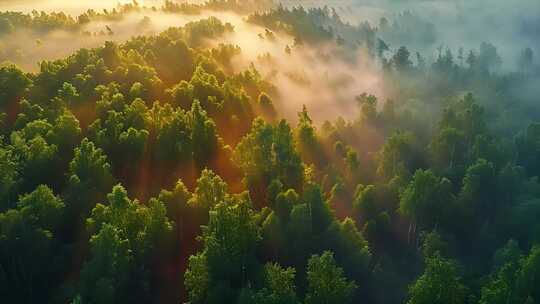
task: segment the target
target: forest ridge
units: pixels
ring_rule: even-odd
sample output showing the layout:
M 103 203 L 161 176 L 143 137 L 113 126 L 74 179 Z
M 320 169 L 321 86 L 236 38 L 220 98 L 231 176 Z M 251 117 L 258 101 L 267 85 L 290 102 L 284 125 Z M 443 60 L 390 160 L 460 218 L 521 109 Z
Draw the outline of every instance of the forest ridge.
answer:
M 455 304 L 540 304 L 540 61 L 540 2 L 525 0 L 513 5 L 501 0 L 451 1 L 384 0 L 311 1 L 233 0 L 185 1 L 62 1 L 10 0 L 0 3 L 0 303 L 106 304 L 111 303 L 221 303 L 300 304 L 358 303 Z

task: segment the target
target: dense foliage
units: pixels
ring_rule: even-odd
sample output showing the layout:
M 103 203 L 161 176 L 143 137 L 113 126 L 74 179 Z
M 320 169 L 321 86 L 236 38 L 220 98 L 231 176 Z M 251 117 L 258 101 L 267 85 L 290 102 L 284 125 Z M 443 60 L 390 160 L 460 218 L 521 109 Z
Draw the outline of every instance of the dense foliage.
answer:
M 513 72 L 499 71 L 502 59 L 494 45 L 486 42 L 468 53 L 461 49 L 456 61 L 451 50 L 441 51 L 432 63 L 403 46 L 391 51 L 383 39 L 395 40 L 405 28 L 424 28 L 425 43 L 432 44 L 432 30 L 409 13 L 399 15 L 396 24 L 378 29 L 366 23 L 354 26 L 345 22 L 331 9 L 278 8 L 252 12 L 270 6 L 269 2 L 212 1 L 198 5 L 167 3 L 160 9 L 168 13 L 202 14 L 209 9 L 251 13 L 246 22 L 264 26 L 267 39 L 276 32 L 291 35 L 297 43 L 282 54 L 287 57 L 298 48 L 334 45 L 347 60 L 362 47 L 379 68 L 390 100 L 384 101 L 366 93 L 350 97 L 358 105 L 355 119 L 340 118 L 317 125 L 305 105 L 294 122 L 285 120 L 275 100 L 283 98 L 269 78 L 263 77 L 254 64 L 238 72 L 234 61 L 244 52 L 238 46 L 207 41 L 234 34 L 235 26 L 216 17 L 202 18 L 157 34 L 136 36 L 122 43 L 108 41 L 98 48 L 79 50 L 67 58 L 39 63 L 39 72 L 29 73 L 8 62 L 0 66 L 0 302 L 5 303 L 352 303 L 528 303 L 540 303 L 540 122 L 540 109 L 530 96 L 520 94 L 521 84 L 540 80 L 532 49 L 524 49 Z M 95 19 L 115 18 L 135 10 L 152 10 L 133 3 L 112 11 L 88 12 L 76 18 L 60 13 L 0 13 L 0 36 L 23 28 L 43 31 L 72 30 Z

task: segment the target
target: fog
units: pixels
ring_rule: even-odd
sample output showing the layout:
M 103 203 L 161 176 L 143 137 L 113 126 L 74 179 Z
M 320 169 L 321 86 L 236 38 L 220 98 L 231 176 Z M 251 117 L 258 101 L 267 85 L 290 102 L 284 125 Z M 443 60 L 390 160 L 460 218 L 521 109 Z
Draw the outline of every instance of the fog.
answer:
M 436 53 L 436 49 L 441 46 L 450 48 L 456 51 L 460 47 L 467 49 L 477 49 L 480 43 L 484 41 L 493 43 L 498 49 L 504 60 L 504 66 L 510 68 L 521 50 L 526 47 L 530 47 L 540 54 L 540 40 L 537 35 L 540 30 L 540 1 L 530 0 L 507 1 L 503 0 L 346 0 L 283 0 L 278 2 L 286 6 L 302 5 L 308 7 L 319 7 L 328 6 L 334 8 L 341 18 L 353 24 L 367 21 L 376 26 L 382 17 L 387 18 L 391 24 L 399 19 L 399 15 L 405 11 L 410 12 L 421 21 L 433 24 L 435 32 L 435 40 L 430 43 L 418 43 L 413 39 L 394 39 L 386 37 L 391 48 L 396 49 L 407 41 L 407 46 L 414 51 L 420 51 L 428 58 L 433 58 Z M 119 4 L 131 3 L 131 0 L 82 0 L 78 1 L 52 0 L 39 1 L 33 0 L 2 0 L 0 4 L 0 10 L 29 12 L 33 10 L 56 11 L 60 10 L 73 15 L 77 15 L 91 8 L 95 9 L 112 8 Z M 139 0 L 138 3 L 147 6 L 158 6 L 164 2 L 159 0 Z M 177 1 L 181 2 L 202 2 L 200 1 Z M 411 30 L 411 36 L 416 34 Z
M 243 53 L 233 61 L 237 72 L 247 69 L 250 64 L 254 64 L 264 78 L 277 86 L 280 94 L 275 102 L 288 120 L 295 121 L 297 113 L 305 104 L 314 120 L 319 123 L 327 119 L 333 119 L 338 117 L 353 118 L 356 114 L 357 106 L 354 101 L 354 97 L 364 92 L 384 97 L 380 75 L 380 72 L 363 49 L 356 50 L 352 61 L 342 59 L 339 55 L 340 49 L 333 43 L 329 43 L 315 47 L 310 47 L 306 45 L 294 46 L 294 38 L 283 33 L 273 33 L 274 39 L 264 38 L 265 28 L 246 23 L 242 18 L 233 14 L 213 14 L 219 18 L 234 25 L 235 29 L 233 33 L 213 42 L 239 45 Z M 290 54 L 285 51 L 288 45 L 291 49 Z
M 56 31 L 46 34 L 33 32 L 25 29 L 19 30 L 4 37 L 0 42 L 0 47 L 4 50 L 4 59 L 13 62 L 28 71 L 37 71 L 41 60 L 52 60 L 66 57 L 80 48 L 89 48 L 101 46 L 107 40 L 121 42 L 137 35 L 149 35 L 156 34 L 172 26 L 182 26 L 189 22 L 213 16 L 234 25 L 234 33 L 213 41 L 208 41 L 208 46 L 226 43 L 241 46 L 242 54 L 234 59 L 235 72 L 241 72 L 253 64 L 263 76 L 277 87 L 279 95 L 275 102 L 285 117 L 294 121 L 298 112 L 305 104 L 316 122 L 341 116 L 351 118 L 355 116 L 356 108 L 354 96 L 366 92 L 383 95 L 377 70 L 363 50 L 356 50 L 355 62 L 347 62 L 334 55 L 338 50 L 335 44 L 330 43 L 313 48 L 307 46 L 293 47 L 293 37 L 282 33 L 274 33 L 275 40 L 261 39 L 259 34 L 265 34 L 265 28 L 248 24 L 241 15 L 212 11 L 206 11 L 199 15 L 186 15 L 156 12 L 148 10 L 138 13 L 132 13 L 117 21 L 93 21 L 76 32 Z M 61 7 L 62 1 L 51 1 L 47 4 L 42 1 L 38 9 L 54 11 Z M 83 9 L 96 7 L 89 2 L 82 2 L 80 7 L 73 4 L 66 9 Z M 15 2 L 10 8 L 29 7 L 21 2 Z M 145 17 L 150 18 L 150 23 L 140 24 Z M 286 46 L 292 47 L 290 55 L 285 52 Z M 105 7 L 108 3 L 102 0 L 99 4 Z M 271 60 L 261 60 L 263 55 Z M 113 32 L 108 32 L 107 27 Z
M 80 48 L 98 47 L 108 40 L 123 42 L 134 36 L 156 34 L 172 26 L 182 26 L 188 22 L 214 16 L 235 26 L 234 33 L 207 43 L 211 46 L 220 43 L 229 43 L 241 46 L 242 54 L 234 60 L 235 72 L 241 72 L 253 64 L 265 78 L 277 86 L 279 93 L 275 101 L 287 118 L 294 120 L 298 111 L 306 104 L 316 123 L 342 116 L 350 119 L 356 115 L 357 108 L 353 97 L 364 92 L 376 95 L 382 100 L 392 96 L 385 96 L 380 68 L 361 48 L 353 51 L 353 61 L 340 59 L 338 46 L 331 42 L 315 47 L 293 47 L 293 37 L 283 33 L 274 33 L 275 39 L 262 39 L 265 28 L 246 23 L 245 16 L 229 13 L 205 11 L 200 15 L 186 15 L 158 12 L 147 9 L 137 13 L 132 13 L 117 21 L 93 21 L 75 32 L 55 31 L 46 34 L 34 32 L 28 29 L 20 29 L 0 39 L 0 60 L 7 60 L 15 63 L 28 71 L 38 71 L 38 62 L 66 57 Z M 513 69 L 517 56 L 525 47 L 531 47 L 536 54 L 540 54 L 540 1 L 535 0 L 505 1 L 501 0 L 451 1 L 346 0 L 340 1 L 289 1 L 280 1 L 285 6 L 302 5 L 309 7 L 329 6 L 334 8 L 341 17 L 352 24 L 368 21 L 375 26 L 383 16 L 391 23 L 400 21 L 400 14 L 407 11 L 420 20 L 434 25 L 435 40 L 428 43 L 408 37 L 392 37 L 381 34 L 393 50 L 404 44 L 413 52 L 418 51 L 430 60 L 434 60 L 438 47 L 449 48 L 456 52 L 458 48 L 477 49 L 482 41 L 492 42 L 498 49 L 504 63 L 503 69 Z M 81 1 L 52 0 L 47 1 L 11 0 L 0 2 L 0 11 L 16 11 L 29 12 L 33 10 L 62 11 L 76 16 L 88 9 L 109 9 L 130 1 L 85 0 Z M 140 0 L 139 4 L 147 6 L 160 6 L 161 0 Z M 141 24 L 145 17 L 150 18 L 150 23 Z M 290 53 L 284 52 L 287 46 L 292 48 Z
M 491 42 L 497 47 L 504 60 L 503 67 L 508 68 L 512 67 L 519 52 L 526 47 L 532 48 L 536 53 L 540 53 L 540 39 L 538 35 L 540 31 L 540 0 L 519 0 L 515 1 L 495 0 L 331 0 L 327 1 L 319 0 L 285 0 L 281 3 L 287 6 L 302 5 L 308 7 L 317 7 L 328 6 L 334 8 L 343 19 L 353 24 L 366 21 L 378 26 L 380 18 L 384 17 L 388 19 L 391 25 L 405 11 L 409 12 L 422 21 L 433 24 L 435 31 L 435 42 L 428 44 L 422 44 L 406 38 L 387 41 L 393 49 L 405 44 L 414 51 L 420 51 L 428 58 L 434 58 L 437 47 L 449 48 L 455 51 L 460 47 L 467 49 L 478 49 L 480 42 Z M 411 31 L 410 35 L 416 34 Z
M 132 3 L 132 0 L 0 0 L 0 10 L 5 11 L 17 11 L 29 13 L 34 10 L 50 12 L 55 11 L 62 11 L 74 15 L 80 14 L 90 9 L 98 10 L 105 9 L 111 9 L 120 4 Z M 148 6 L 157 5 L 164 1 L 159 0 L 138 0 L 137 2 L 142 5 Z
M 181 26 L 190 21 L 199 20 L 201 16 L 185 16 L 170 14 L 160 14 L 149 11 L 143 14 L 130 14 L 119 21 L 95 21 L 83 26 L 79 31 L 70 31 L 56 30 L 46 34 L 26 29 L 21 29 L 4 36 L 0 41 L 0 58 L 14 63 L 29 71 L 37 71 L 39 62 L 45 60 L 51 60 L 63 58 L 82 48 L 92 48 L 100 46 L 106 41 L 122 42 L 137 35 L 149 35 L 156 34 L 172 26 Z M 148 24 L 142 24 L 145 17 L 149 17 L 152 21 Z M 107 27 L 113 32 L 110 34 Z

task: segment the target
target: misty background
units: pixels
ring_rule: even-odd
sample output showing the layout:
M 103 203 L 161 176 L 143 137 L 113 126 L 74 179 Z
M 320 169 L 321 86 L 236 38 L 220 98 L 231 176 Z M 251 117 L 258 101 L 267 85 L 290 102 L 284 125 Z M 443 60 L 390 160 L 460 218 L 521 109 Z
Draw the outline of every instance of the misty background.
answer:
M 139 35 L 155 35 L 169 28 L 182 26 L 189 22 L 213 16 L 236 27 L 233 34 L 215 41 L 207 41 L 208 45 L 226 43 L 240 46 L 243 53 L 234 60 L 235 72 L 240 72 L 254 64 L 264 77 L 276 85 L 282 96 L 276 101 L 288 119 L 295 120 L 297 112 L 307 103 L 316 122 L 339 117 L 352 118 L 357 115 L 357 107 L 353 97 L 365 92 L 376 95 L 382 100 L 394 98 L 397 94 L 384 85 L 381 73 L 381 64 L 368 55 L 366 49 L 358 48 L 347 51 L 347 56 L 334 56 L 343 53 L 335 43 L 295 48 L 288 54 L 284 51 L 294 45 L 294 36 L 280 32 L 272 33 L 275 39 L 259 39 L 265 32 L 265 28 L 245 21 L 249 13 L 208 11 L 198 14 L 187 14 L 164 12 L 159 9 L 165 2 L 160 0 L 139 0 L 138 5 L 145 8 L 119 15 L 118 19 L 96 18 L 71 30 L 55 29 L 46 32 L 18 27 L 15 31 L 0 36 L 0 61 L 13 62 L 25 70 L 32 72 L 38 71 L 40 61 L 64 58 L 81 48 L 92 48 L 101 46 L 107 41 L 123 42 Z M 360 27 L 367 23 L 387 45 L 386 57 L 390 58 L 403 45 L 409 49 L 414 64 L 419 64 L 415 54 L 421 54 L 429 65 L 434 62 L 447 50 L 451 51 L 457 63 L 464 67 L 466 58 L 455 58 L 461 48 L 465 54 L 471 51 L 477 52 L 482 42 L 494 44 L 502 61 L 493 72 L 507 72 L 515 70 L 519 59 L 525 48 L 531 48 L 534 54 L 540 54 L 540 1 L 534 0 L 504 1 L 500 0 L 477 0 L 471 1 L 457 0 L 439 1 L 393 0 L 293 1 L 275 1 L 275 6 L 316 8 L 327 7 L 350 28 Z M 108 11 L 133 2 L 127 0 L 123 1 L 88 0 L 78 1 L 56 0 L 41 1 L 25 0 L 0 0 L 0 12 L 15 11 L 30 14 L 34 11 L 63 12 L 75 19 L 89 9 L 99 12 L 104 9 Z M 512 94 L 522 96 L 527 103 L 535 102 L 540 90 L 533 79 L 522 82 Z M 179 3 L 202 3 L 205 1 L 175 1 Z M 536 55 L 532 62 L 538 62 Z

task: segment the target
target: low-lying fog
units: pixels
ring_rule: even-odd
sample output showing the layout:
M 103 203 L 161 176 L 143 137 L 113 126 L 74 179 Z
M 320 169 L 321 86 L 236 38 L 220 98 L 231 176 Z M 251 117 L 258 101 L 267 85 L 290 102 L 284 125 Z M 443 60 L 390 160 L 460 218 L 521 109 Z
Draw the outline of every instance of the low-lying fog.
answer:
M 27 29 L 20 29 L 0 39 L 0 61 L 9 60 L 29 71 L 37 71 L 39 61 L 66 57 L 80 48 L 98 47 L 108 40 L 121 42 L 137 35 L 158 33 L 172 26 L 183 26 L 188 22 L 214 16 L 235 26 L 235 33 L 208 43 L 215 44 L 223 42 L 237 45 L 242 48 L 242 55 L 234 60 L 238 71 L 248 68 L 251 63 L 277 86 L 282 96 L 277 102 L 289 118 L 294 119 L 298 110 L 306 103 L 316 122 L 341 116 L 350 118 L 357 113 L 353 97 L 363 92 L 374 94 L 385 100 L 378 69 L 361 50 L 357 50 L 354 63 L 341 61 L 338 56 L 325 56 L 334 52 L 336 46 L 332 44 L 311 48 L 307 46 L 293 48 L 289 55 L 284 48 L 293 45 L 293 38 L 283 33 L 275 33 L 276 39 L 272 41 L 258 37 L 265 29 L 245 22 L 244 17 L 236 14 L 211 11 L 204 12 L 200 15 L 184 15 L 145 10 L 141 12 L 128 14 L 119 21 L 93 21 L 76 32 L 56 31 L 46 34 L 33 32 Z M 302 5 L 309 7 L 331 6 L 344 19 L 352 24 L 367 21 L 378 27 L 381 17 L 387 18 L 390 25 L 401 20 L 402 11 L 409 11 L 413 17 L 434 27 L 435 40 L 428 43 L 422 40 L 403 38 L 412 52 L 420 51 L 429 59 L 433 59 L 436 49 L 441 46 L 450 48 L 456 52 L 458 48 L 477 49 L 482 41 L 492 42 L 498 49 L 507 68 L 513 68 L 518 53 L 526 47 L 530 47 L 540 55 L 540 0 L 505 1 L 501 0 L 451 1 L 360 0 L 300 1 L 285 0 L 280 2 L 285 6 Z M 29 12 L 33 10 L 62 11 L 75 16 L 89 9 L 109 9 L 130 1 L 85 0 L 81 1 L 54 0 L 44 1 L 22 0 L 5 0 L 0 3 L 0 11 L 16 11 Z M 404 44 L 398 37 L 385 37 L 393 51 Z M 159 0 L 138 0 L 140 5 L 160 7 L 163 2 Z M 150 18 L 150 23 L 142 23 L 145 17 Z M 261 55 L 268 55 L 265 60 L 260 60 Z

